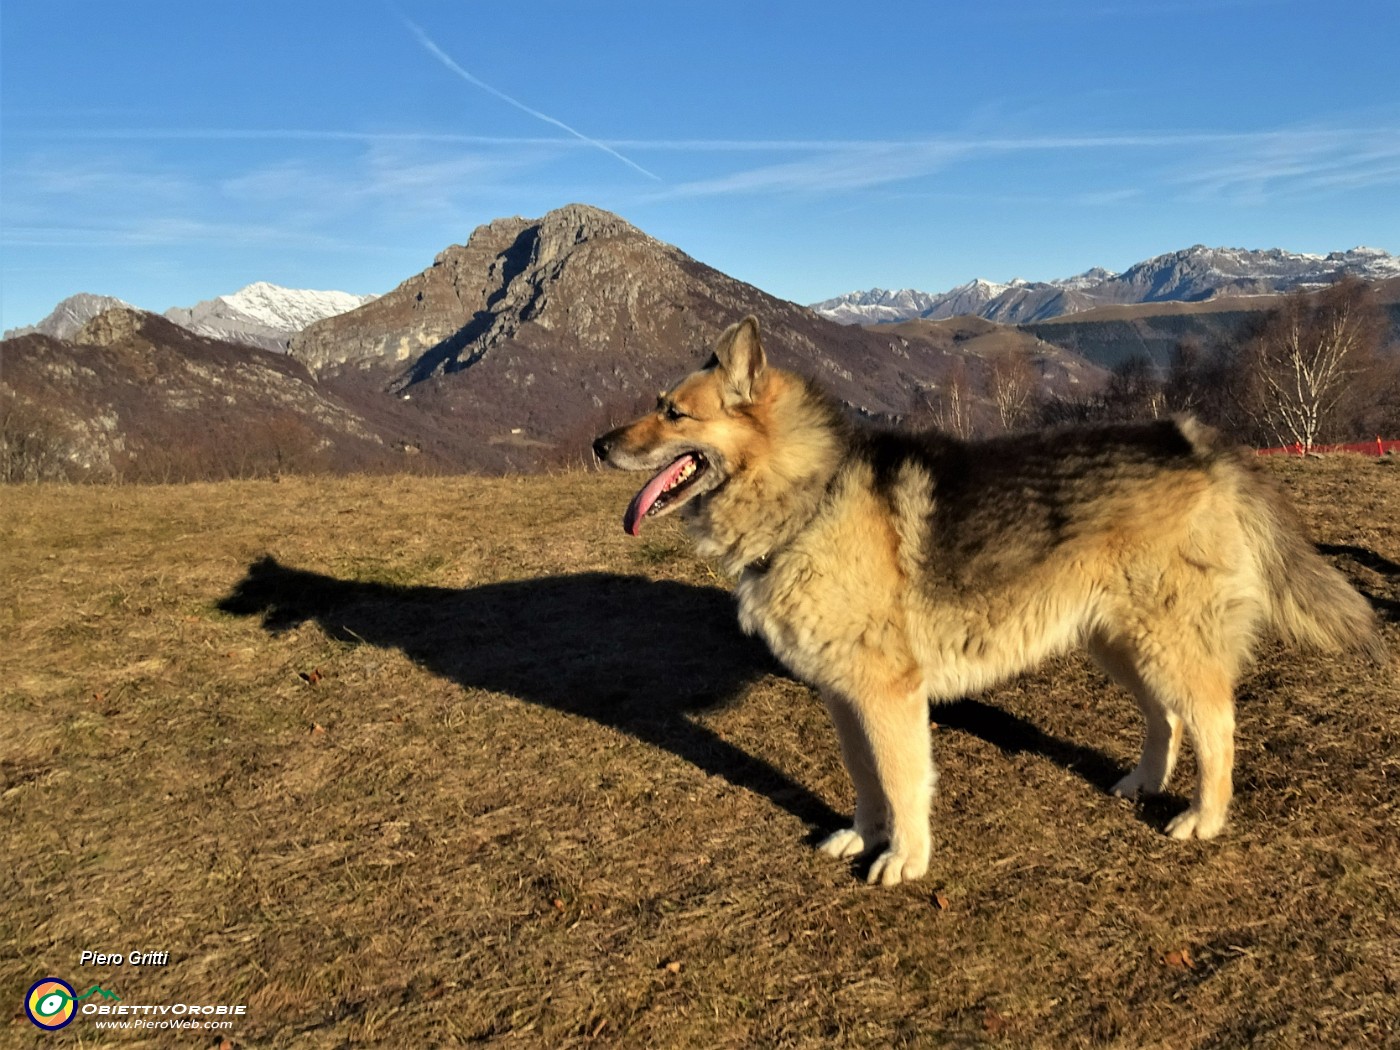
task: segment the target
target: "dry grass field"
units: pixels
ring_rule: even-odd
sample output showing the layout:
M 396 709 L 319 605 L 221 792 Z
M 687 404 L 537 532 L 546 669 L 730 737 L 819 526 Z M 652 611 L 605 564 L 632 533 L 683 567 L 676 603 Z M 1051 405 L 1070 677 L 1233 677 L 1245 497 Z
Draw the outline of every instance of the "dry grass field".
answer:
M 816 854 L 810 844 L 847 815 L 852 799 L 821 704 L 737 632 L 727 591 L 668 520 L 629 541 L 618 522 L 636 478 L 573 474 L 525 479 L 311 479 L 162 487 L 13 487 L 0 489 L 0 986 L 3 1046 L 399 1047 L 480 1044 L 538 1047 L 1356 1047 L 1400 1045 L 1400 686 L 1395 671 L 1268 646 L 1241 690 L 1237 798 L 1228 834 L 1212 844 L 1174 843 L 1161 834 L 1195 772 L 1188 758 L 1173 794 L 1134 805 L 1104 791 L 1135 759 L 1141 733 L 1135 705 L 1076 655 L 1006 686 L 931 712 L 941 782 L 930 877 L 889 891 L 865 887 L 860 868 Z M 1343 458 L 1273 464 L 1329 555 L 1377 604 L 1393 651 L 1400 651 L 1400 464 Z M 21 1012 L 26 989 L 45 975 L 116 991 L 125 1003 L 245 1003 L 248 1011 L 223 1033 L 101 1032 L 86 1015 L 59 1034 L 40 1033 Z M 81 951 L 169 951 L 166 966 L 80 966 Z

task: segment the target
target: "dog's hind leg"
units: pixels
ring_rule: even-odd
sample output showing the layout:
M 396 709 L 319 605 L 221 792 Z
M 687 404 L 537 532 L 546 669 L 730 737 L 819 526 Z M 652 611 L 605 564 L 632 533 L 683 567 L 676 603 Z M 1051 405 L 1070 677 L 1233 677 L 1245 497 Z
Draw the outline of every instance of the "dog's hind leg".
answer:
M 1119 681 L 1134 692 L 1147 720 L 1147 735 L 1141 760 L 1136 768 L 1113 789 L 1116 794 L 1129 795 L 1140 789 L 1160 790 L 1174 763 L 1183 729 L 1189 736 L 1197 758 L 1198 782 L 1190 807 L 1167 824 L 1167 833 L 1176 839 L 1213 838 L 1223 829 L 1231 797 L 1234 756 L 1234 661 L 1202 644 L 1192 644 L 1193 633 L 1159 623 L 1157 633 L 1170 637 L 1172 644 L 1135 645 L 1125 640 L 1091 645 L 1093 656 Z
M 1177 839 L 1212 839 L 1223 829 L 1232 795 L 1232 776 L 1234 760 L 1234 730 L 1233 677 L 1227 669 L 1206 659 L 1192 668 L 1189 682 L 1180 681 L 1172 698 L 1179 698 L 1182 718 L 1191 737 L 1199 772 L 1197 788 L 1190 807 L 1167 824 L 1167 833 Z
M 1111 793 L 1118 797 L 1133 798 L 1141 792 L 1156 793 L 1163 791 L 1170 779 L 1178 758 L 1183 729 L 1181 717 L 1149 687 L 1138 670 L 1138 658 L 1128 643 L 1100 637 L 1092 640 L 1088 646 L 1091 656 L 1108 675 L 1134 697 L 1144 717 L 1146 728 L 1142 752 L 1136 767 L 1113 786 Z
M 837 732 L 844 765 L 852 781 L 856 796 L 853 826 L 836 831 L 821 842 L 818 848 L 823 852 L 838 858 L 857 856 L 887 842 L 889 837 L 887 801 L 876 772 L 875 761 L 864 726 L 852 705 L 843 698 L 830 692 L 824 692 L 823 699 Z

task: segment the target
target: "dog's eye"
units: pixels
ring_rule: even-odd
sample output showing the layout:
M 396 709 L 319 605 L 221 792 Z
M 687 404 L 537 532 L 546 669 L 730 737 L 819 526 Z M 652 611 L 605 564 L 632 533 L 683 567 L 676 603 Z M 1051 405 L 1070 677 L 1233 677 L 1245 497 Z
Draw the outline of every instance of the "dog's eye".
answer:
M 674 422 L 687 417 L 685 413 L 681 411 L 673 404 L 668 404 L 663 407 L 663 414 L 667 421 Z

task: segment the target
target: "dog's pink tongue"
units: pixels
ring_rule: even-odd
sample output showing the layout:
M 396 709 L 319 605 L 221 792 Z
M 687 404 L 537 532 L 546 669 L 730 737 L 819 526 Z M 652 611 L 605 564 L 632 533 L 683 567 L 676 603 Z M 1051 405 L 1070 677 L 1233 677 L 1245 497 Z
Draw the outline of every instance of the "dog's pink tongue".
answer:
M 639 535 L 642 520 L 664 490 L 680 472 L 691 458 L 690 454 L 683 454 L 653 477 L 634 497 L 626 511 L 623 521 L 624 529 L 628 534 L 635 537 Z

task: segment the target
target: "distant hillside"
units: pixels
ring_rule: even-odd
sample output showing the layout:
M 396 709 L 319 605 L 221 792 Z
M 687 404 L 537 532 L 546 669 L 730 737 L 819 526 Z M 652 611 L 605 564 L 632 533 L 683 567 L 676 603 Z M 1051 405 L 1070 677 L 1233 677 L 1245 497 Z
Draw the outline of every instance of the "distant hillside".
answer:
M 1042 323 L 1022 325 L 1020 329 L 1029 335 L 1081 356 L 1103 369 L 1110 369 L 1131 358 L 1145 356 L 1161 370 L 1169 369 L 1176 347 L 1188 338 L 1206 346 L 1230 337 L 1250 319 L 1252 312 L 1231 310 L 1204 312 L 1163 311 L 1131 316 L 1091 319 L 1090 315 L 1076 315 Z
M 1107 306 L 1038 323 L 1020 325 L 1019 330 L 1076 355 L 1107 370 L 1134 356 L 1146 356 L 1161 369 L 1169 368 L 1175 349 L 1182 341 L 1191 340 L 1205 347 L 1232 337 L 1261 312 L 1277 304 L 1277 296 L 1252 296 L 1248 297 L 1224 297 L 1197 303 L 1176 302 Z M 1377 295 L 1391 319 L 1391 341 L 1400 345 L 1400 278 L 1376 284 Z
M 35 333 L 4 342 L 5 366 L 0 390 L 7 469 L 35 465 L 34 476 L 80 479 L 181 480 L 274 474 L 282 471 L 387 469 L 399 465 L 405 454 L 381 420 L 372 425 L 355 409 L 320 388 L 300 364 L 284 355 L 198 336 L 155 315 L 120 306 L 95 316 L 66 341 Z
M 1041 377 L 1060 375 L 1065 379 L 1047 385 L 1046 392 L 1064 393 L 1070 387 L 1094 388 L 1108 377 L 1106 371 L 1076 352 L 1068 350 L 1048 340 L 1039 339 L 1026 329 L 1000 324 L 977 317 L 955 317 L 938 320 L 918 319 L 880 326 L 876 331 L 894 333 L 938 349 L 945 356 L 962 358 L 978 374 L 998 358 L 1008 355 L 1022 358 L 1030 363 Z

